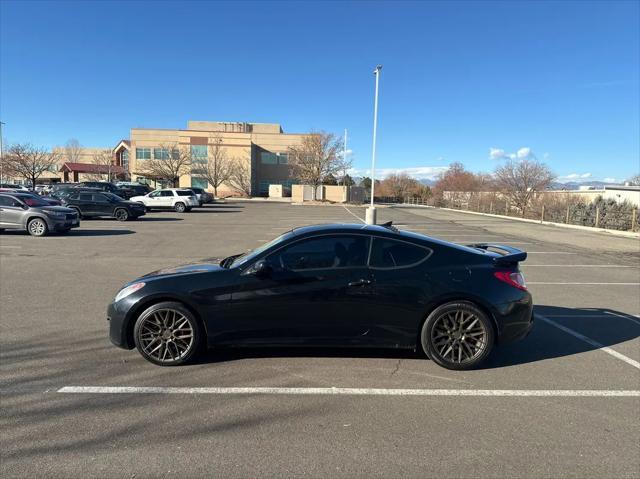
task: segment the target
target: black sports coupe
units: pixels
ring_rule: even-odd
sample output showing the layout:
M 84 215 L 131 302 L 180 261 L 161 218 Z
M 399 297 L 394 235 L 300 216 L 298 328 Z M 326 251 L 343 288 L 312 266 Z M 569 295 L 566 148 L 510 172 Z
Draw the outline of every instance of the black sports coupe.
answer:
M 111 342 L 127 350 L 136 347 L 143 357 L 158 365 L 179 365 L 191 360 L 203 347 L 242 346 L 340 346 L 418 349 L 441 366 L 452 369 L 468 369 L 478 366 L 497 345 L 526 337 L 533 323 L 532 300 L 517 264 L 526 259 L 526 253 L 507 246 L 487 244 L 459 245 L 385 225 L 332 224 L 297 228 L 250 252 L 214 261 L 155 271 L 126 284 L 118 293 L 108 309 Z

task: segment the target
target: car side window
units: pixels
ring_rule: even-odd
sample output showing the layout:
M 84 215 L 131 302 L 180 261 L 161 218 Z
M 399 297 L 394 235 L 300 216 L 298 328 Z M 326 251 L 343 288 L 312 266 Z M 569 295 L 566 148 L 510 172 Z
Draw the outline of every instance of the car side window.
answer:
M 0 206 L 15 207 L 21 207 L 21 205 L 18 201 L 13 198 L 8 196 L 0 195 Z
M 170 197 L 174 196 L 174 195 L 173 191 L 170 190 L 160 191 L 160 196 L 165 197 Z
M 401 268 L 415 266 L 421 263 L 429 257 L 432 251 L 429 249 L 406 242 L 374 237 L 369 262 L 369 266 L 373 268 Z
M 159 197 L 160 195 L 160 191 L 155 191 L 151 193 L 150 192 L 149 197 L 154 198 Z
M 93 201 L 93 195 L 89 193 L 81 193 L 79 196 L 79 200 L 82 201 Z
M 93 201 L 103 203 L 108 203 L 108 200 L 104 195 L 100 194 L 93 194 Z
M 301 241 L 286 247 L 272 255 L 269 260 L 273 264 L 284 269 L 294 271 L 358 267 L 364 267 L 366 263 L 369 237 L 360 235 L 338 235 L 334 236 L 325 236 Z

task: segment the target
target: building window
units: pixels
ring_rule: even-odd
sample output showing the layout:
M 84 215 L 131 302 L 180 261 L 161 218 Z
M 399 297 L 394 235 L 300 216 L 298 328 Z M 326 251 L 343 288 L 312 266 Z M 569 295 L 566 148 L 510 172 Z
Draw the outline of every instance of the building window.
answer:
M 266 152 L 264 151 L 262 152 L 261 153 L 261 163 L 264 164 L 278 164 L 278 159 L 276 154 L 270 152 Z
M 272 183 L 268 181 L 260 181 L 259 184 L 259 194 L 262 195 L 268 195 L 269 191 L 269 185 Z
M 129 167 L 129 151 L 125 149 L 126 150 L 122 150 L 121 155 L 121 165 L 124 169 L 128 171 Z
M 154 159 L 159 160 L 168 160 L 169 158 L 169 154 L 168 149 L 164 148 L 154 148 Z
M 208 157 L 207 149 L 207 145 L 191 145 L 191 154 L 193 163 L 207 163 L 207 155 Z
M 146 160 L 151 159 L 151 149 L 149 148 L 136 148 L 136 159 L 141 160 Z
M 288 153 L 278 153 L 278 164 L 288 164 Z
M 202 177 L 192 176 L 191 179 L 191 187 L 198 188 L 207 189 L 208 186 L 208 182 L 206 178 Z

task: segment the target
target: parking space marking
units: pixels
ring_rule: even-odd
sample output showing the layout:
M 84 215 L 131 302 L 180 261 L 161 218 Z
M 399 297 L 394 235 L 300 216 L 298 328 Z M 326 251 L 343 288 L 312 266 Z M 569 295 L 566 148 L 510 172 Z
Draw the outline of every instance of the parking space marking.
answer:
M 343 205 L 343 208 L 353 216 L 363 223 L 367 223 L 366 222 L 365 220 L 361 218 L 350 210 L 347 207 Z
M 585 342 L 614 357 L 640 370 L 640 362 L 634 360 L 582 334 L 567 327 L 545 316 L 536 313 L 536 318 L 541 320 Z
M 626 286 L 640 286 L 640 282 L 531 282 L 527 281 L 527 285 L 603 285 Z
M 69 386 L 59 389 L 57 393 L 84 394 L 206 394 L 229 395 L 348 395 L 371 396 L 450 396 L 495 397 L 640 397 L 640 390 L 498 390 L 476 389 L 392 389 L 370 388 L 318 387 L 173 387 L 134 387 Z
M 23 246 L 11 245 L 0 245 L 0 248 L 10 248 L 21 249 L 22 247 Z
M 605 268 L 638 268 L 635 266 L 624 265 L 604 264 L 580 264 L 576 265 L 572 264 L 551 264 L 547 265 L 543 264 L 524 264 L 521 266 L 532 267 L 582 267 Z

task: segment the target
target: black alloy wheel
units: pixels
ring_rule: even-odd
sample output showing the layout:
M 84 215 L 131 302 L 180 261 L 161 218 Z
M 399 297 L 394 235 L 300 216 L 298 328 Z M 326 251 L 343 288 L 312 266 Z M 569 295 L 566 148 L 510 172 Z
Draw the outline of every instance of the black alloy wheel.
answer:
M 471 302 L 460 301 L 445 304 L 435 309 L 428 317 L 423 326 L 421 334 L 421 341 L 424 352 L 435 362 L 448 369 L 459 370 L 473 369 L 486 359 L 493 347 L 495 334 L 491 321 L 484 312 Z
M 203 338 L 200 325 L 198 321 L 189 310 L 179 303 L 173 302 L 163 302 L 151 306 L 142 313 L 137 320 L 134 327 L 134 341 L 137 349 L 144 358 L 157 365 L 166 366 L 180 365 L 186 363 L 195 357 L 199 351 Z

